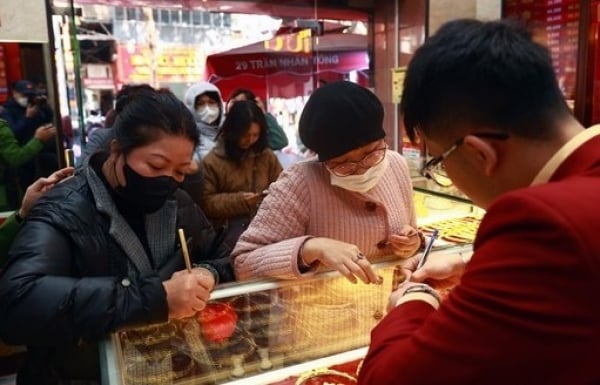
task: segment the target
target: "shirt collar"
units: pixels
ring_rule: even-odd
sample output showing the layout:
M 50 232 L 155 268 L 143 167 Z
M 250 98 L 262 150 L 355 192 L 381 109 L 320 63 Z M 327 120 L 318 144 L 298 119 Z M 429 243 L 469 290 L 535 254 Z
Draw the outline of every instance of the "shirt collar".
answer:
M 582 145 L 591 139 L 599 135 L 600 135 L 600 125 L 596 125 L 584 130 L 578 134 L 561 147 L 550 159 L 538 173 L 531 183 L 531 186 L 547 183 L 562 163 L 574 152 Z

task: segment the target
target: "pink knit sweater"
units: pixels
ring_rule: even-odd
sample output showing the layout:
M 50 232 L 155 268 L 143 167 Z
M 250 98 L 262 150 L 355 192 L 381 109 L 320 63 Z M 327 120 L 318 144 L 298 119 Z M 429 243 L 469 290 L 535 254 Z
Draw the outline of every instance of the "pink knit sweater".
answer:
M 315 161 L 300 162 L 283 172 L 278 180 L 270 186 L 269 193 L 263 201 L 256 216 L 240 238 L 232 254 L 237 280 L 244 280 L 260 277 L 291 279 L 315 273 L 300 274 L 297 263 L 299 248 L 307 237 L 327 237 L 354 244 L 373 262 L 379 257 L 393 253 L 386 243 L 390 235 L 397 234 L 404 225 L 409 224 L 416 228 L 416 220 L 412 194 L 412 186 L 408 167 L 404 158 L 396 152 L 388 151 L 386 157 L 389 163 L 383 178 L 376 187 L 364 194 L 348 191 L 330 184 L 330 174 L 322 163 Z

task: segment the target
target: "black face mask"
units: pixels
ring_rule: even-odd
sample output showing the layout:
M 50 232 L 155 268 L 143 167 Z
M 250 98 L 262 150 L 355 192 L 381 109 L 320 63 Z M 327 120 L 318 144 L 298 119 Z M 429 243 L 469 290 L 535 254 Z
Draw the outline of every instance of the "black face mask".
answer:
M 125 160 L 123 169 L 126 185 L 117 187 L 116 191 L 130 204 L 141 212 L 148 213 L 152 213 L 157 211 L 164 205 L 166 201 L 177 189 L 181 185 L 176 180 L 169 176 L 149 177 L 145 177 L 139 174 L 130 167 Z

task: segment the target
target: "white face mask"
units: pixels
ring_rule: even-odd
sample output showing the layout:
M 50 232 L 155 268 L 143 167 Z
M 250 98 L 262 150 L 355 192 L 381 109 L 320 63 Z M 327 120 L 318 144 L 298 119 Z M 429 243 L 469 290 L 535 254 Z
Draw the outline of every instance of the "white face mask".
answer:
M 27 107 L 28 103 L 28 98 L 26 97 L 18 97 L 14 100 L 22 107 Z
M 211 124 L 216 121 L 219 115 L 219 109 L 220 108 L 207 105 L 199 108 L 196 111 L 198 118 L 203 122 Z
M 330 181 L 331 185 L 340 187 L 346 190 L 362 193 L 366 193 L 377 185 L 383 176 L 387 168 L 388 164 L 387 157 L 383 157 L 385 158 L 378 164 L 368 169 L 365 173 L 358 175 L 352 175 L 341 177 L 336 175 L 328 169 L 330 173 Z

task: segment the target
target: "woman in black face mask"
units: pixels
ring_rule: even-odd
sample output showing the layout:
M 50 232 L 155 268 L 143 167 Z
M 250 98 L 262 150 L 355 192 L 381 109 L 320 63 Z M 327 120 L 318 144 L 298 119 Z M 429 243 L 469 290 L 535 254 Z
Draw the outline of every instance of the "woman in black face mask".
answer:
M 192 316 L 204 306 L 215 283 L 234 279 L 228 257 L 230 250 L 217 242 L 212 227 L 187 194 L 178 188 L 188 171 L 198 139 L 193 116 L 172 93 L 146 87 L 117 101 L 114 139 L 106 151 L 93 154 L 73 176 L 47 193 L 30 212 L 11 248 L 9 259 L 0 281 L 0 337 L 7 342 L 28 346 L 28 358 L 18 377 L 19 384 L 46 384 L 67 383 L 71 380 L 99 380 L 97 349 L 94 343 L 112 331 L 129 326 L 161 322 Z M 192 261 L 197 267 L 186 273 L 177 235 L 177 228 L 184 228 Z

